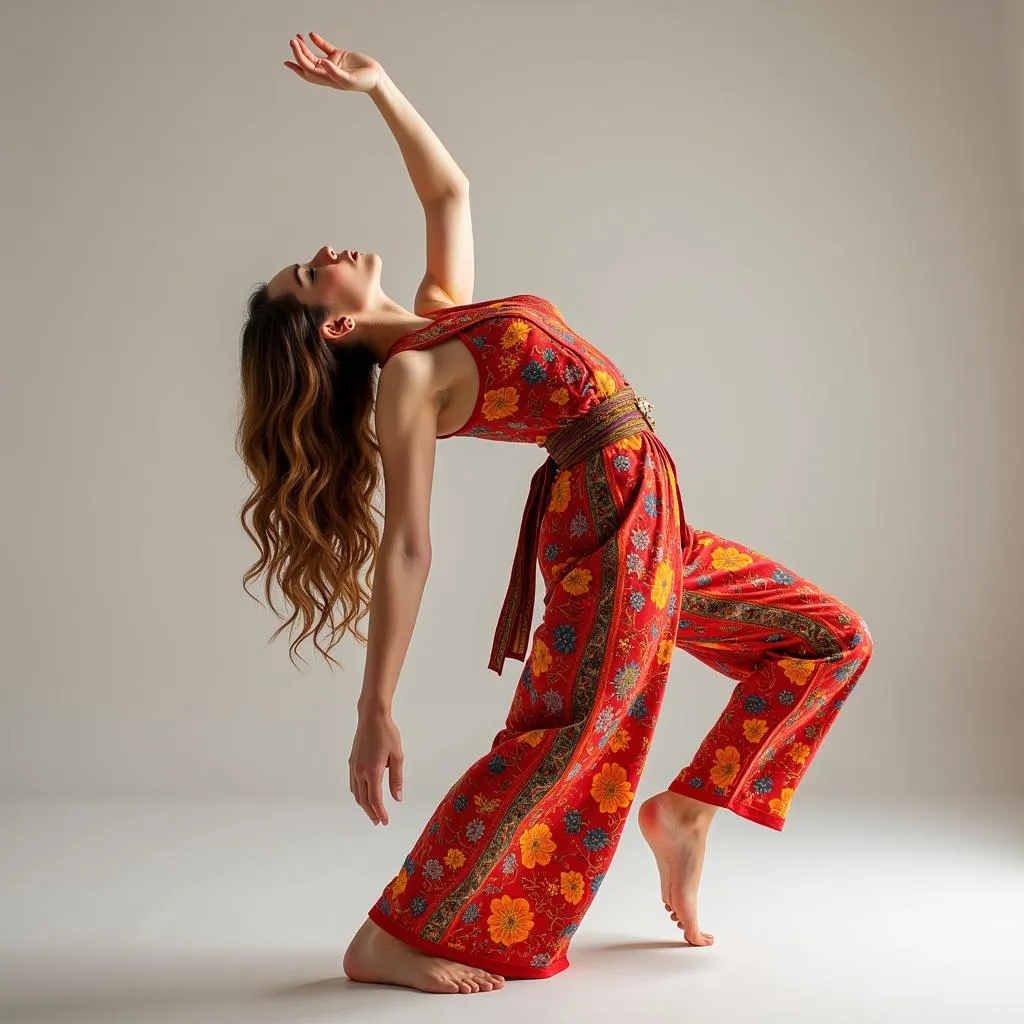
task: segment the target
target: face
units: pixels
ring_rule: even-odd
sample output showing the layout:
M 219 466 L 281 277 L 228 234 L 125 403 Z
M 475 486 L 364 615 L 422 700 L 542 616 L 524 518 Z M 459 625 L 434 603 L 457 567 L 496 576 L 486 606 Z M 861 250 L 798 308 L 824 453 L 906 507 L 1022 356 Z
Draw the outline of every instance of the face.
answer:
M 323 305 L 328 307 L 341 330 L 355 318 L 371 309 L 379 296 L 381 261 L 377 254 L 338 249 L 324 245 L 309 262 L 290 265 L 278 272 L 268 283 L 270 297 L 275 298 L 288 291 L 306 305 Z M 340 340 L 333 336 L 327 340 Z

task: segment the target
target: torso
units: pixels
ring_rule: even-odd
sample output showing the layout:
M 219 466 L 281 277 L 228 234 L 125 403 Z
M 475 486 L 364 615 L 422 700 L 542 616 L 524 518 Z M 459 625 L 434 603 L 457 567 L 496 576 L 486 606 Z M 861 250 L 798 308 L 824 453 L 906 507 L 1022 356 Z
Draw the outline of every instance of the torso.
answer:
M 628 382 L 609 358 L 572 330 L 552 303 L 536 295 L 518 294 L 501 299 L 454 306 L 427 313 L 433 322 L 396 339 L 383 363 L 412 350 L 429 359 L 438 411 L 436 437 L 441 438 L 459 435 L 540 444 L 548 433 L 581 415 Z

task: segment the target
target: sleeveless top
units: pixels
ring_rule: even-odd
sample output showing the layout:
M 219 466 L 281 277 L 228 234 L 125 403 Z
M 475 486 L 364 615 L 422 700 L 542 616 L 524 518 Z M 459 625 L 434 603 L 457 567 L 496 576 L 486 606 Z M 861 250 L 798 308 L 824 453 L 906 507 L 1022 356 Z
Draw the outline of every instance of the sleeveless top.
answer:
M 439 437 L 470 436 L 493 440 L 543 445 L 548 434 L 586 413 L 592 407 L 630 382 L 607 356 L 571 329 L 553 303 L 532 294 L 517 294 L 506 298 L 449 307 L 427 313 L 435 322 L 398 337 L 380 365 L 401 351 L 426 348 L 452 337 L 460 337 L 475 358 L 481 380 L 474 410 L 461 429 Z

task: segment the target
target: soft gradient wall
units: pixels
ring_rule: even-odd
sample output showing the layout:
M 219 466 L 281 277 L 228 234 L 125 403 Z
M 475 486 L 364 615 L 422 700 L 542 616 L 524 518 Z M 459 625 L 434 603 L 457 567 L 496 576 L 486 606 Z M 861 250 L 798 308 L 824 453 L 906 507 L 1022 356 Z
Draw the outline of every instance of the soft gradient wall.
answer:
M 386 291 L 409 307 L 424 266 L 423 218 L 393 138 L 368 97 L 310 88 L 283 67 L 289 35 L 310 30 L 378 57 L 472 179 L 479 300 L 525 291 L 546 295 L 656 403 L 660 433 L 677 457 L 688 520 L 769 553 L 857 609 L 874 636 L 875 656 L 803 785 L 801 800 L 969 799 L 1019 790 L 1022 693 L 1019 653 L 1024 209 L 1024 15 L 1019 2 L 585 2 L 179 3 L 37 1 L 4 8 L 3 123 L 3 657 L 0 788 L 6 796 L 348 796 L 346 767 L 364 650 L 352 640 L 334 649 L 347 671 L 291 667 L 285 636 L 266 646 L 277 620 L 242 593 L 240 576 L 256 555 L 237 518 L 249 485 L 234 450 L 240 318 L 250 287 L 326 243 L 381 252 Z M 433 802 L 500 729 L 521 666 L 509 662 L 501 679 L 484 668 L 537 449 L 458 439 L 439 445 L 432 523 L 435 561 L 395 704 L 407 756 L 407 795 Z M 726 679 L 680 653 L 643 783 L 652 791 L 687 762 L 730 693 Z

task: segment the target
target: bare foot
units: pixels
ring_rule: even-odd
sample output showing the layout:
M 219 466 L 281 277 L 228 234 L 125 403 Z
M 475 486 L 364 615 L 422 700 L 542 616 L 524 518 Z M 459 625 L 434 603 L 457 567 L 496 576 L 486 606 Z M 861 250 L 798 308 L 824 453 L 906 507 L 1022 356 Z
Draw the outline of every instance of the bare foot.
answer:
M 690 944 L 699 946 L 712 945 L 714 936 L 699 929 L 697 918 L 697 896 L 704 856 L 706 838 L 715 807 L 666 790 L 644 801 L 638 812 L 638 824 L 656 859 L 659 871 L 663 903 Z
M 488 971 L 438 957 L 431 957 L 414 949 L 387 933 L 368 918 L 354 936 L 344 956 L 343 969 L 351 980 L 360 982 L 394 984 L 432 993 L 472 993 L 504 988 L 504 978 Z

